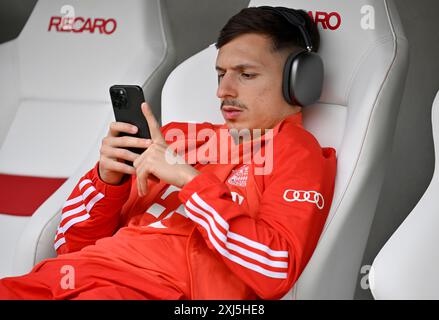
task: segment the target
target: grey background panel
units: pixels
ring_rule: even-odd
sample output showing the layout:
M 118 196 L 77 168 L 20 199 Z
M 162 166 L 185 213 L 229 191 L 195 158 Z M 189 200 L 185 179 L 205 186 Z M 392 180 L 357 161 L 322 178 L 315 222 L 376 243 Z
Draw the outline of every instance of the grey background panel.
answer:
M 243 8 L 248 6 L 249 0 L 206 0 L 165 0 L 166 3 L 173 33 L 177 56 L 177 64 L 183 61 L 187 58 L 211 44 L 215 42 L 221 29 L 232 15 L 236 14 Z
M 368 242 L 363 260 L 362 266 L 371 265 L 376 254 L 417 203 L 426 189 L 432 176 L 434 167 L 434 157 L 431 124 L 431 108 L 434 96 L 439 87 L 439 20 L 437 16 L 439 9 L 439 2 L 435 0 L 395 0 L 410 46 L 410 63 L 407 80 L 397 124 L 390 163 L 385 178 Z M 249 0 L 165 0 L 171 23 L 171 28 L 176 48 L 178 64 L 215 41 L 221 28 L 229 17 L 248 5 Z M 0 43 L 10 40 L 18 36 L 36 2 L 35 0 L 0 0 Z M 366 280 L 367 273 L 362 273 L 358 269 L 358 281 L 355 299 L 372 299 Z
M 0 43 L 11 40 L 17 37 L 22 29 L 24 25 L 32 11 L 36 3 L 36 0 L 0 0 Z

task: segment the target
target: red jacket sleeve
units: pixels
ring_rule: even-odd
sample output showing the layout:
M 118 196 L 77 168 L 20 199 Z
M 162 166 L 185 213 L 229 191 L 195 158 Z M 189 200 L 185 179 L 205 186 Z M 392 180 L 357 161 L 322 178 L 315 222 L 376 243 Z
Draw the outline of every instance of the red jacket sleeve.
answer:
M 132 176 L 126 176 L 122 184 L 116 186 L 107 184 L 100 179 L 98 171 L 99 161 L 96 166 L 83 176 L 78 183 L 64 205 L 62 211 L 61 221 L 57 231 L 54 243 L 54 247 L 58 254 L 62 254 L 77 251 L 88 245 L 94 244 L 97 240 L 105 237 L 112 236 L 117 230 L 122 219 L 121 214 L 123 207 L 130 197 L 130 193 L 133 180 Z M 173 122 L 160 128 L 164 135 L 170 128 L 186 128 L 185 124 Z M 130 212 L 126 212 L 126 219 L 129 219 Z M 132 201 L 137 197 L 134 195 Z
M 253 219 L 238 203 L 233 201 L 228 187 L 214 175 L 209 173 L 201 173 L 181 190 L 179 196 L 184 205 L 188 217 L 196 223 L 209 248 L 215 252 L 225 263 L 231 271 L 235 273 L 263 299 L 278 299 L 287 293 L 299 276 L 312 254 L 317 243 L 331 205 L 336 167 L 335 150 L 330 148 L 324 149 L 314 147 L 310 148 L 298 145 L 282 146 L 280 153 L 275 153 L 272 175 L 268 177 L 260 200 L 258 217 Z
M 81 178 L 62 208 L 61 221 L 58 228 L 54 243 L 55 249 L 58 254 L 62 254 L 77 251 L 86 246 L 93 244 L 100 238 L 111 236 L 116 230 L 118 226 L 120 213 L 122 207 L 129 197 L 131 186 L 131 177 L 126 178 L 121 185 L 114 186 L 107 184 L 100 179 L 98 172 L 98 162 L 94 168 L 87 173 Z

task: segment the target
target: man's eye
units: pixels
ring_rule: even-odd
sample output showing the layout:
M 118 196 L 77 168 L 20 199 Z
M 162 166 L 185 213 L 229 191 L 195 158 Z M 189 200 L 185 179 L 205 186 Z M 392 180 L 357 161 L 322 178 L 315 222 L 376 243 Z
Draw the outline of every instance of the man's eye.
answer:
M 246 79 L 250 79 L 254 77 L 256 75 L 247 73 L 241 73 L 241 76 Z

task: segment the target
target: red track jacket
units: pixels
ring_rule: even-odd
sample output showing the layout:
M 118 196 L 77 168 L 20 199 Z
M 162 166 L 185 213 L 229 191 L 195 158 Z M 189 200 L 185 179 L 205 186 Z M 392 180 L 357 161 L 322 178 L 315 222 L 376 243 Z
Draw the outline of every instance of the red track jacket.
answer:
M 164 234 L 187 237 L 186 248 L 187 265 L 176 265 L 175 268 L 189 268 L 191 299 L 249 299 L 254 298 L 277 299 L 285 295 L 299 277 L 311 256 L 319 238 L 331 205 L 336 169 L 336 157 L 334 148 L 322 148 L 314 137 L 302 127 L 302 113 L 297 113 L 286 118 L 274 128 L 273 138 L 262 137 L 262 150 L 272 150 L 272 162 L 268 167 L 266 161 L 244 163 L 242 153 L 238 164 L 212 164 L 212 159 L 219 156 L 210 151 L 219 149 L 219 130 L 227 127 L 205 123 L 193 125 L 198 136 L 204 128 L 217 133 L 198 140 L 188 136 L 188 123 L 171 123 L 163 127 L 162 131 L 169 144 L 173 142 L 184 146 L 187 161 L 194 149 L 189 148 L 192 141 L 199 153 L 194 165 L 201 173 L 181 189 L 160 181 L 148 180 L 148 196 L 138 198 L 135 177 L 128 177 L 120 186 L 106 185 L 98 176 L 98 164 L 81 179 L 68 199 L 62 211 L 62 217 L 55 240 L 55 248 L 59 254 L 74 252 L 93 244 L 101 238 L 111 237 L 115 240 L 132 242 L 134 248 L 146 251 L 148 257 L 162 261 L 164 255 L 169 257 L 166 263 L 173 264 L 171 248 L 143 247 L 137 241 L 143 237 L 160 237 Z M 130 256 L 130 252 L 120 252 L 116 249 L 106 253 L 107 258 L 119 255 Z M 184 134 L 171 139 L 167 137 L 173 130 Z M 267 174 L 261 174 L 258 170 L 265 166 Z

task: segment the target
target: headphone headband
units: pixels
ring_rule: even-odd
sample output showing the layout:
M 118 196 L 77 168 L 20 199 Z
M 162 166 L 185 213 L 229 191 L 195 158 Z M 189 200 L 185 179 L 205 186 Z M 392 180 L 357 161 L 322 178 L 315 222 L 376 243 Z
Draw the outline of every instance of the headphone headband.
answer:
M 272 11 L 281 16 L 291 24 L 297 27 L 300 31 L 305 42 L 306 48 L 310 53 L 313 49 L 311 38 L 306 29 L 306 24 L 304 18 L 293 9 L 291 8 L 282 7 L 260 6 L 259 8 L 266 10 Z

